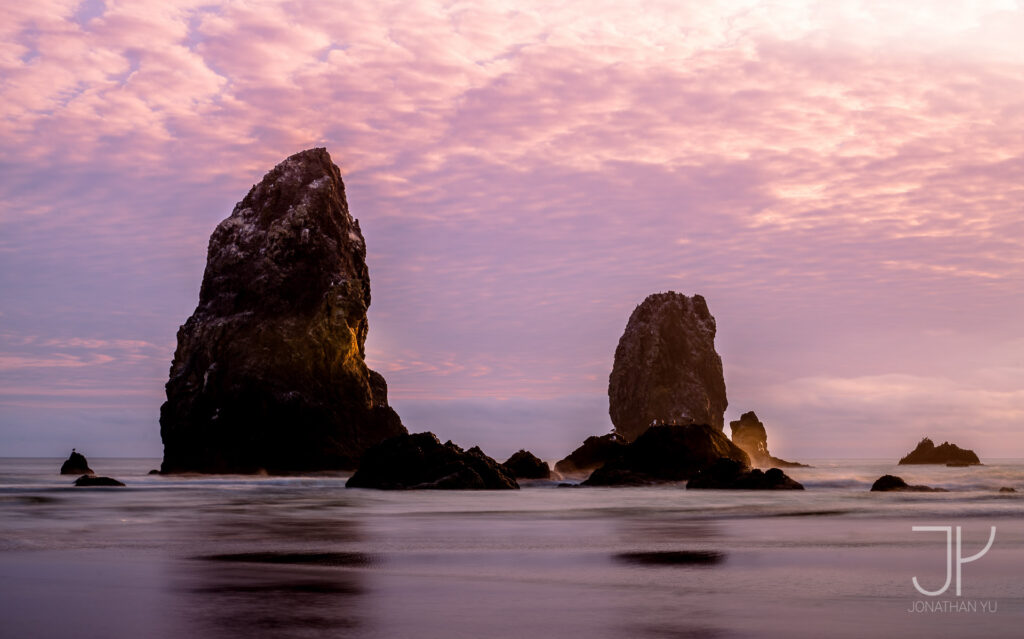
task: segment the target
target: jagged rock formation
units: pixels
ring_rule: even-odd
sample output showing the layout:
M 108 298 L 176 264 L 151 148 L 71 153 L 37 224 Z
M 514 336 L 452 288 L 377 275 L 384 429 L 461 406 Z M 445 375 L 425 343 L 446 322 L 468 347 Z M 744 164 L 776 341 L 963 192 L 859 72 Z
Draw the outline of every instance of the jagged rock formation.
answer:
M 620 456 L 626 447 L 626 443 L 618 434 L 613 433 L 603 436 L 589 436 L 584 443 L 566 457 L 556 463 L 555 470 L 560 473 L 567 474 L 589 472 Z
M 477 446 L 465 451 L 450 441 L 442 445 L 432 432 L 403 435 L 389 439 L 369 449 L 365 454 L 356 473 L 345 483 L 348 488 L 403 489 L 518 489 L 518 484 L 505 467 L 486 455 Z
M 734 460 L 745 468 L 749 468 L 749 457 L 719 430 L 707 425 L 691 424 L 687 425 L 662 425 L 650 427 L 624 450 L 619 458 L 608 462 L 593 472 L 583 485 L 588 486 L 637 485 L 688 480 L 721 458 Z
M 881 477 L 873 483 L 870 491 L 875 492 L 949 492 L 941 488 L 935 488 L 923 485 L 909 485 L 900 477 L 887 474 Z
M 515 453 L 507 460 L 503 464 L 510 472 L 513 477 L 525 479 L 549 479 L 551 476 L 551 470 L 548 464 L 528 451 L 524 450 L 520 450 Z
M 708 424 L 720 431 L 724 428 L 723 417 L 727 402 L 721 359 L 714 347 L 716 324 L 702 295 L 695 295 L 691 298 L 675 292 L 651 294 L 632 313 L 616 348 L 613 367 L 609 380 L 609 411 L 616 431 L 628 441 L 636 440 L 652 423 L 686 424 L 695 423 Z
M 977 455 L 971 450 L 962 449 L 955 445 L 945 442 L 936 447 L 930 438 L 924 437 L 914 450 L 899 460 L 899 464 L 935 464 L 958 465 L 977 465 L 981 463 Z
M 687 489 L 732 489 L 755 490 L 804 490 L 803 485 L 789 477 L 780 468 L 771 468 L 766 471 L 744 467 L 741 463 L 731 459 L 721 458 L 709 467 L 697 473 L 687 484 Z
M 217 227 L 210 238 L 207 263 L 196 311 L 178 331 L 178 341 L 160 419 L 164 450 L 163 472 L 278 472 L 353 468 L 368 447 L 406 431 L 396 413 L 387 404 L 385 378 L 366 367 L 364 356 L 370 289 L 364 240 L 357 221 L 350 216 L 340 173 L 324 148 L 296 153 L 271 170 Z
M 87 458 L 73 449 L 67 460 L 61 465 L 60 474 L 65 475 L 90 475 L 94 474 L 92 469 L 88 465 Z
M 103 487 L 125 487 L 124 483 L 110 477 L 89 475 L 88 474 L 81 476 L 74 481 L 74 486 L 79 487 L 94 487 L 98 486 Z
M 770 454 L 767 447 L 767 437 L 764 425 L 757 417 L 753 410 L 742 414 L 740 420 L 730 422 L 733 442 L 747 453 L 753 466 L 761 468 L 782 467 L 806 467 L 806 465 L 777 458 Z

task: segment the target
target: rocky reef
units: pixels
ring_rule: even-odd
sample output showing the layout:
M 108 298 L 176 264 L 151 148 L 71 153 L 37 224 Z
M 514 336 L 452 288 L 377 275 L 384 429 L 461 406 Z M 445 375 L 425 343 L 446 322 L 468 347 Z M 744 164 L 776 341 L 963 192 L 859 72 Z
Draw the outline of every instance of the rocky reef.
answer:
M 746 453 L 736 446 L 718 429 L 702 424 L 662 425 L 652 426 L 624 449 L 621 456 L 606 463 L 592 473 L 582 486 L 638 485 L 688 480 L 722 458 L 732 459 L 745 468 L 749 467 L 749 459 Z
M 781 467 L 806 467 L 806 465 L 777 458 L 771 455 L 768 450 L 766 430 L 763 423 L 758 418 L 753 410 L 742 414 L 739 420 L 730 422 L 733 442 L 747 453 L 753 466 L 762 468 Z
M 900 477 L 887 474 L 881 477 L 873 483 L 870 491 L 875 492 L 949 492 L 941 488 L 935 488 L 923 485 L 909 485 Z
M 564 474 L 569 474 L 589 472 L 620 456 L 627 446 L 626 442 L 617 434 L 613 433 L 603 436 L 593 436 L 587 437 L 584 443 L 567 456 L 555 463 L 555 471 Z
M 432 432 L 398 435 L 367 450 L 356 473 L 345 483 L 348 488 L 371 488 L 391 490 L 410 489 L 518 489 L 518 484 L 505 467 L 486 455 L 477 446 L 465 451 L 450 441 L 442 444 Z
M 520 450 L 515 453 L 507 460 L 503 464 L 509 471 L 512 476 L 518 479 L 549 479 L 551 476 L 551 470 L 548 464 L 528 451 L 524 450 Z
M 978 457 L 974 451 L 960 448 L 954 444 L 945 441 L 937 447 L 930 438 L 925 437 L 918 444 L 915 449 L 899 460 L 898 464 L 943 464 L 957 466 L 977 465 L 981 463 Z
M 780 468 L 771 468 L 765 471 L 747 468 L 739 462 L 732 459 L 721 458 L 709 467 L 697 473 L 687 484 L 687 489 L 731 489 L 754 490 L 804 490 L 803 485 L 789 477 Z
M 714 347 L 716 323 L 701 295 L 689 297 L 672 291 L 650 295 L 633 311 L 617 346 L 609 382 L 609 413 L 616 432 L 628 441 L 633 441 L 653 424 L 707 424 L 721 432 L 724 426 L 723 417 L 727 402 L 721 359 Z
M 85 456 L 73 449 L 67 460 L 61 465 L 60 474 L 65 475 L 94 475 L 93 470 L 89 467 L 88 462 Z
M 385 378 L 366 367 L 364 350 L 370 292 L 365 243 L 358 222 L 350 214 L 341 175 L 324 148 L 296 153 L 272 169 L 215 229 L 209 241 L 207 262 L 196 310 L 180 328 L 160 420 L 164 451 L 162 472 L 283 472 L 354 468 L 368 447 L 407 431 L 388 402 Z

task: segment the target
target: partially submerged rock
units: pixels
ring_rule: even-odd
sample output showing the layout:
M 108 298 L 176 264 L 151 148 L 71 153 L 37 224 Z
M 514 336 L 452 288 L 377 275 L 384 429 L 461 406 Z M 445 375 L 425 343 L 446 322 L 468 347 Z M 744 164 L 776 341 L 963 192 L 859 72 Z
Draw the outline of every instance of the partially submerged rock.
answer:
M 1003 486 L 1004 487 L 1000 487 L 998 492 L 1003 493 L 1015 493 L 1017 492 L 1015 488 Z
M 899 460 L 899 464 L 935 464 L 958 465 L 979 465 L 981 462 L 974 451 L 960 448 L 954 444 L 944 442 L 936 447 L 930 438 L 924 437 L 914 450 Z
M 875 481 L 870 490 L 874 492 L 888 492 L 892 491 L 899 492 L 949 492 L 941 488 L 934 488 L 923 485 L 909 485 L 900 477 L 886 474 Z
M 95 487 L 100 486 L 123 487 L 125 484 L 113 478 L 103 476 L 83 475 L 74 481 L 74 485 L 80 487 Z
M 366 448 L 407 431 L 388 403 L 385 378 L 367 367 L 364 357 L 370 289 L 365 243 L 358 223 L 349 212 L 340 172 L 324 148 L 295 153 L 266 174 L 212 233 L 198 305 L 180 330 L 160 418 L 164 449 L 163 472 L 244 473 L 353 469 Z
M 510 472 L 513 477 L 525 479 L 549 479 L 551 475 L 551 470 L 548 464 L 526 450 L 520 450 L 515 453 L 507 460 L 503 464 Z
M 555 470 L 560 473 L 567 474 L 589 472 L 621 456 L 627 445 L 624 439 L 615 433 L 602 436 L 591 436 L 586 439 L 583 444 L 567 456 L 555 464 Z
M 94 474 L 93 470 L 89 468 L 87 460 L 85 456 L 73 449 L 67 460 L 61 465 L 60 474 L 65 475 L 90 475 Z
M 609 380 L 609 413 L 616 430 L 626 441 L 633 441 L 653 424 L 708 424 L 721 432 L 727 400 L 721 359 L 714 347 L 716 324 L 702 295 L 690 297 L 672 291 L 649 295 L 632 313 L 616 348 L 613 367 Z
M 505 467 L 486 455 L 477 446 L 466 451 L 449 441 L 442 444 L 432 432 L 398 435 L 367 450 L 357 471 L 346 483 L 346 487 L 359 488 L 396 489 L 518 489 L 518 484 Z
M 687 483 L 687 489 L 731 489 L 754 490 L 804 490 L 803 485 L 789 477 L 780 468 L 771 468 L 766 471 L 748 468 L 739 462 L 732 459 L 721 458 L 709 467 L 701 471 Z
M 730 422 L 733 442 L 747 453 L 753 466 L 762 468 L 771 467 L 806 467 L 806 465 L 777 458 L 771 455 L 768 450 L 766 430 L 763 423 L 758 418 L 753 410 L 742 414 L 739 420 Z
M 749 467 L 749 457 L 720 431 L 710 426 L 701 424 L 652 426 L 625 449 L 620 457 L 607 463 L 593 472 L 583 485 L 589 486 L 637 485 L 688 480 L 723 457 L 736 461 L 744 467 Z

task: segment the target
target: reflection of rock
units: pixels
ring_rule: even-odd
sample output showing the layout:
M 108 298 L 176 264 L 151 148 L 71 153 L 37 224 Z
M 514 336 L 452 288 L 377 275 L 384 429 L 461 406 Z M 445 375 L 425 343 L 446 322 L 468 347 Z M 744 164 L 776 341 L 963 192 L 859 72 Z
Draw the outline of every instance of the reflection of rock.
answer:
M 804 467 L 807 465 L 791 462 L 774 457 L 768 452 L 766 431 L 763 423 L 759 420 L 754 412 L 750 411 L 741 415 L 739 420 L 730 422 L 733 442 L 747 453 L 751 460 L 751 464 L 756 467 Z
M 365 454 L 358 470 L 347 482 L 346 487 L 389 489 L 510 489 L 519 487 L 515 479 L 508 474 L 507 469 L 486 455 L 477 446 L 466 451 L 449 441 L 442 445 L 433 433 L 425 432 L 391 438 L 369 449 Z
M 93 470 L 89 468 L 88 463 L 84 455 L 78 453 L 73 449 L 67 460 L 61 465 L 60 474 L 65 475 L 93 475 Z
M 922 492 L 949 492 L 944 489 L 931 487 L 922 485 L 908 485 L 901 477 L 890 475 L 884 475 L 874 482 L 870 490 L 878 492 L 879 491 L 885 492 L 889 491 Z
M 566 457 L 556 463 L 555 470 L 560 473 L 569 474 L 590 471 L 601 466 L 611 460 L 618 458 L 626 448 L 626 442 L 617 434 L 613 433 L 602 436 L 591 436 L 586 439 L 583 444 Z
M 899 464 L 928 464 L 979 465 L 980 461 L 977 455 L 971 450 L 962 449 L 955 445 L 945 442 L 936 447 L 930 438 L 924 437 L 912 452 L 900 459 Z
M 687 489 L 733 489 L 756 490 L 804 490 L 803 486 L 788 476 L 781 470 L 777 468 L 771 468 L 763 472 L 759 469 L 749 469 L 739 462 L 731 459 L 721 458 L 709 467 L 701 471 L 687 483 Z
M 626 448 L 620 457 L 595 470 L 583 484 L 588 486 L 633 485 L 688 480 L 723 457 L 731 459 L 745 467 L 749 466 L 749 457 L 720 431 L 708 425 L 677 425 L 652 426 Z
M 163 472 L 275 472 L 353 468 L 366 448 L 405 431 L 398 416 L 387 404 L 385 379 L 366 367 L 364 356 L 370 289 L 364 240 L 357 220 L 350 216 L 340 173 L 325 149 L 311 149 L 291 156 L 270 171 L 220 223 L 210 238 L 207 262 L 197 308 L 180 330 L 160 419 L 164 450 Z
M 628 441 L 636 439 L 653 423 L 709 424 L 718 430 L 723 430 L 723 416 L 727 403 L 721 359 L 714 348 L 716 325 L 703 297 L 695 294 L 692 298 L 673 292 L 651 294 L 632 313 L 616 348 L 613 367 L 609 380 L 609 402 L 611 419 L 617 432 Z
M 121 487 L 125 486 L 125 484 L 113 478 L 103 476 L 83 475 L 74 481 L 74 485 L 80 487 L 108 486 Z
M 504 464 L 514 477 L 526 479 L 548 479 L 551 475 L 551 470 L 547 463 L 538 458 L 528 451 L 524 450 L 519 450 L 510 457 Z

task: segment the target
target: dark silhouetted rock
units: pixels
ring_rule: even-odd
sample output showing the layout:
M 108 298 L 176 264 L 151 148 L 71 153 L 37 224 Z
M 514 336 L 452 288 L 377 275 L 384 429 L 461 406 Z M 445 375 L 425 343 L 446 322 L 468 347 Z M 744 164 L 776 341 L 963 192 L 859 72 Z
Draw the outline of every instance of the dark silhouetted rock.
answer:
M 583 485 L 590 486 L 635 485 L 688 480 L 723 457 L 734 460 L 745 467 L 749 467 L 749 457 L 720 431 L 708 425 L 689 424 L 652 426 L 626 448 L 618 459 L 610 461 L 593 472 Z
M 89 475 L 83 475 L 74 481 L 74 485 L 80 487 L 91 487 L 104 486 L 123 487 L 125 484 L 115 479 L 109 477 Z
M 294 154 L 269 172 L 221 222 L 211 236 L 198 306 L 180 330 L 160 419 L 164 449 L 163 472 L 283 472 L 354 468 L 367 447 L 406 432 L 397 414 L 388 405 L 384 378 L 366 367 L 364 356 L 370 288 L 365 245 L 357 220 L 350 216 L 340 173 L 324 148 Z
M 788 476 L 781 470 L 777 468 L 771 468 L 766 471 L 758 469 L 750 469 L 734 459 L 721 458 L 709 467 L 696 474 L 687 484 L 687 489 L 731 489 L 754 490 L 804 490 L 803 486 Z
M 356 473 L 348 480 L 346 486 L 353 488 L 403 489 L 517 489 L 518 484 L 505 467 L 486 455 L 477 446 L 465 451 L 450 441 L 442 445 L 433 433 L 423 433 L 402 435 L 387 440 L 369 449 L 365 454 Z
M 649 566 L 709 565 L 718 564 L 724 561 L 725 557 L 723 553 L 715 551 L 645 551 L 641 552 L 632 552 L 618 553 L 615 558 L 626 563 Z
M 899 460 L 899 464 L 931 464 L 962 465 L 977 465 L 981 463 L 974 451 L 962 449 L 955 445 L 945 442 L 936 447 L 930 438 L 924 437 L 913 451 Z
M 626 443 L 618 434 L 612 433 L 604 436 L 591 436 L 586 439 L 583 444 L 566 457 L 556 463 L 555 470 L 560 473 L 569 474 L 584 472 L 589 472 L 620 456 L 626 448 Z
M 146 474 L 151 475 L 159 475 L 161 474 L 160 470 L 156 469 L 152 469 Z
M 753 466 L 762 468 L 769 467 L 806 467 L 806 465 L 777 458 L 770 454 L 767 447 L 767 437 L 764 425 L 757 417 L 753 410 L 742 414 L 740 420 L 730 422 L 733 442 L 747 453 Z
M 84 456 L 73 449 L 67 460 L 61 465 L 60 474 L 65 475 L 90 475 L 94 474 L 93 470 L 89 468 L 87 460 Z
M 524 450 L 520 450 L 512 455 L 504 464 L 514 477 L 526 479 L 548 479 L 551 475 L 551 470 L 547 463 L 538 458 L 528 451 Z
M 1003 493 L 1016 493 L 1017 491 L 1012 487 L 1004 487 L 1000 487 L 1000 488 L 998 492 Z
M 632 313 L 616 348 L 613 367 L 609 380 L 609 412 L 616 431 L 628 441 L 633 441 L 655 422 L 662 424 L 709 424 L 721 432 L 727 401 L 721 359 L 714 347 L 716 324 L 702 296 L 696 294 L 691 298 L 675 292 L 651 294 Z
M 899 491 L 912 492 L 949 492 L 944 489 L 931 487 L 922 485 L 909 485 L 900 477 L 886 474 L 875 481 L 870 490 L 877 492 Z

